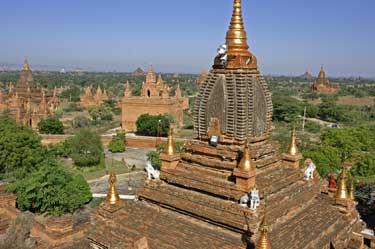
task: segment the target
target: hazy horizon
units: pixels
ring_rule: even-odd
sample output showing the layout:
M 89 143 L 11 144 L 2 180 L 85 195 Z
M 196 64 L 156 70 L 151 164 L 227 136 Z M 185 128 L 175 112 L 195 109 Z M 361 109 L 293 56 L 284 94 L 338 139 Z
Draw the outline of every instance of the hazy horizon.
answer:
M 45 0 L 23 1 L 7 1 L 2 4 L 0 43 L 0 63 L 22 64 L 24 56 L 28 56 L 32 68 L 41 65 L 63 68 L 79 68 L 90 71 L 109 71 L 130 72 L 139 67 L 147 69 L 148 64 L 153 64 L 156 71 L 186 73 L 200 73 L 203 68 L 210 69 L 218 45 L 224 42 L 232 11 L 232 0 L 207 0 L 203 2 L 196 0 L 176 2 L 171 0 L 157 1 L 125 1 L 114 0 L 109 3 L 97 0 L 88 2 L 67 0 L 63 2 L 52 2 Z M 363 0 L 356 2 L 347 0 L 309 1 L 290 0 L 287 4 L 281 1 L 242 0 L 244 18 L 250 49 L 258 58 L 260 70 L 263 74 L 282 75 L 301 75 L 307 70 L 315 77 L 318 73 L 321 63 L 325 65 L 328 77 L 360 77 L 375 78 L 375 70 L 371 59 L 375 57 L 375 32 L 373 28 L 375 17 L 372 12 L 375 8 L 375 1 Z

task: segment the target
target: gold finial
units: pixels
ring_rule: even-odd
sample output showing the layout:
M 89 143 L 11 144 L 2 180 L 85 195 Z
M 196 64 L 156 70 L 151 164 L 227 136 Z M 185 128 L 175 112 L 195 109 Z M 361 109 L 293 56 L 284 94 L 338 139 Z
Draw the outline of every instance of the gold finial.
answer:
M 106 201 L 107 203 L 112 205 L 117 204 L 120 202 L 120 198 L 116 188 L 116 180 L 117 182 L 116 175 L 113 173 L 111 173 L 109 177 L 109 190 L 107 194 Z
M 288 150 L 288 154 L 294 156 L 298 154 L 299 153 L 296 140 L 296 132 L 294 127 L 291 134 L 291 140 Z
M 164 150 L 164 153 L 170 156 L 176 155 L 175 154 L 175 149 L 173 141 L 173 128 L 170 127 L 168 133 L 168 139 L 167 144 Z
M 248 51 L 249 47 L 247 41 L 247 35 L 244 26 L 242 15 L 242 9 L 241 0 L 234 0 L 233 12 L 229 28 L 226 35 L 227 57 L 226 68 L 231 69 L 247 68 L 252 69 L 257 69 L 257 59 L 253 54 Z
M 247 43 L 247 35 L 244 26 L 242 15 L 242 11 L 241 0 L 234 0 L 233 12 L 230 25 L 226 35 L 226 44 L 228 48 L 228 54 L 235 54 L 237 53 L 242 54 L 247 52 L 249 47 Z
M 263 220 L 262 221 L 260 227 L 260 234 L 256 247 L 256 249 L 271 249 L 271 246 L 268 235 L 269 228 L 267 224 L 266 217 L 266 196 L 264 199 L 265 203 Z
M 346 169 L 347 168 L 343 167 L 340 177 L 340 182 L 337 191 L 336 199 L 339 200 L 347 200 L 348 198 L 348 194 L 346 182 Z
M 23 66 L 22 70 L 25 71 L 30 71 L 31 70 L 29 65 L 28 58 L 29 57 L 25 57 Z
M 249 150 L 248 145 L 246 144 L 244 149 L 242 158 L 238 166 L 238 168 L 239 168 L 245 171 L 251 171 L 255 170 L 256 167 L 255 164 L 251 158 Z

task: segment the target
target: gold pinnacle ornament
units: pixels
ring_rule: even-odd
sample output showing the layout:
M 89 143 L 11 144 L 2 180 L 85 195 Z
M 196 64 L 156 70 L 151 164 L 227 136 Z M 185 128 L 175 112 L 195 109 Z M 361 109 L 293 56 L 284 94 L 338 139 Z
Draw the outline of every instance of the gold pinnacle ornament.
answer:
M 116 188 L 116 180 L 117 182 L 116 175 L 113 173 L 111 173 L 109 177 L 109 190 L 107 194 L 106 201 L 108 203 L 112 205 L 117 204 L 120 202 L 120 198 Z
M 294 156 L 298 154 L 299 153 L 297 145 L 296 136 L 296 132 L 294 127 L 291 134 L 291 140 L 288 150 L 288 154 Z
M 166 146 L 164 150 L 164 153 L 168 155 L 168 156 L 172 156 L 175 155 L 175 149 L 173 141 L 173 128 L 170 127 L 168 133 L 168 140 Z

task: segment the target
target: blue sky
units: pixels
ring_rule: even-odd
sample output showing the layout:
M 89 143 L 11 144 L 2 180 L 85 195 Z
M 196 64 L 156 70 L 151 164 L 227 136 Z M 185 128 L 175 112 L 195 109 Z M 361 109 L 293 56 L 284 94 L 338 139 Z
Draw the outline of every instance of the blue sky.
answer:
M 42 65 L 53 65 L 64 67 L 79 67 L 92 70 L 107 70 L 130 71 L 139 66 L 145 68 L 150 63 L 154 64 L 155 70 L 169 72 L 200 72 L 203 67 L 207 68 L 211 66 L 217 46 L 224 42 L 232 10 L 232 0 L 136 0 L 68 0 L 62 1 L 40 0 L 20 0 L 16 1 L 0 0 L 0 63 L 21 63 L 25 54 L 29 56 L 31 64 Z M 251 50 L 258 58 L 262 73 L 296 75 L 308 70 L 316 75 L 322 63 L 326 66 L 328 74 L 332 76 L 368 76 L 375 77 L 375 47 L 375 0 L 287 0 L 243 0 L 243 13 Z

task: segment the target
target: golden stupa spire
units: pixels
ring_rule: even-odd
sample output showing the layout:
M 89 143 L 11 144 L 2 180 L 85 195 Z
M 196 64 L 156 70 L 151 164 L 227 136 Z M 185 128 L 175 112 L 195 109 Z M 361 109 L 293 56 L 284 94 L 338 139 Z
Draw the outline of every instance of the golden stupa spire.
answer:
M 233 12 L 230 25 L 226 35 L 226 43 L 228 51 L 228 54 L 244 54 L 248 53 L 247 35 L 244 26 L 242 15 L 242 7 L 241 0 L 234 0 Z
M 294 127 L 291 133 L 291 140 L 288 150 L 287 154 L 288 153 L 290 155 L 294 156 L 298 154 L 299 153 L 297 145 L 296 132 Z
M 336 200 L 347 200 L 349 196 L 348 194 L 346 182 L 346 169 L 347 168 L 343 167 L 340 177 L 340 182 L 337 189 Z
M 263 221 L 262 219 L 259 231 L 260 231 L 260 233 L 258 241 L 255 249 L 271 249 L 271 246 L 270 241 L 268 235 L 269 228 L 267 224 L 266 215 L 266 204 L 265 202 Z M 266 198 L 265 197 L 265 201 L 266 203 Z
M 255 170 L 256 167 L 255 164 L 251 158 L 249 149 L 247 144 L 246 144 L 244 149 L 242 158 L 238 166 L 238 168 L 239 168 L 245 171 L 251 171 Z
M 168 156 L 172 156 L 175 155 L 175 149 L 173 141 L 173 128 L 170 127 L 168 133 L 168 140 L 166 146 L 164 150 L 164 153 L 168 155 Z
M 25 57 L 23 66 L 22 70 L 25 71 L 30 71 L 31 70 L 29 65 L 28 58 L 29 57 Z
M 109 177 L 109 190 L 107 194 L 106 200 L 105 200 L 107 203 L 112 205 L 119 204 L 120 200 L 120 198 L 116 188 L 116 180 L 117 182 L 116 175 L 113 173 L 111 173 Z
M 229 28 L 226 35 L 227 59 L 225 67 L 228 69 L 257 69 L 257 60 L 255 56 L 248 50 L 249 46 L 247 42 L 247 35 L 244 26 L 242 15 L 242 7 L 241 0 L 234 0 L 233 11 L 231 20 Z

